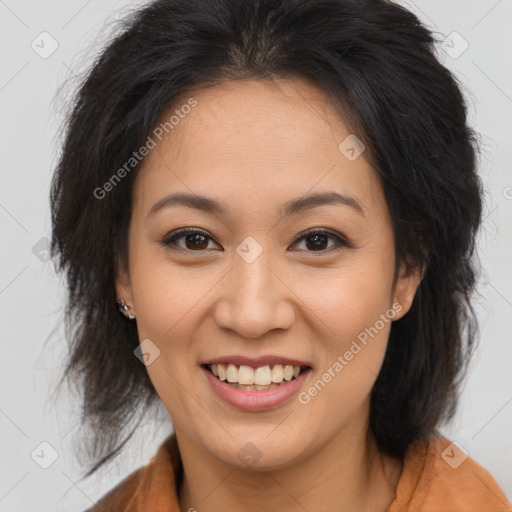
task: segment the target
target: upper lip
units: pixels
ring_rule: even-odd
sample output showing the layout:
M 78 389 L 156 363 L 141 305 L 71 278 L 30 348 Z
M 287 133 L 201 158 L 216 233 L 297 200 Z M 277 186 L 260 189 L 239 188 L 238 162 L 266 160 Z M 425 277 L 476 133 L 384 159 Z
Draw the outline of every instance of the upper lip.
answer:
M 199 364 L 206 365 L 224 363 L 231 363 L 239 366 L 244 365 L 256 368 L 268 365 L 273 365 L 280 364 L 298 366 L 306 366 L 311 367 L 310 363 L 296 359 L 293 359 L 285 356 L 267 355 L 254 358 L 247 357 L 240 355 L 228 355 L 212 358 L 204 361 Z

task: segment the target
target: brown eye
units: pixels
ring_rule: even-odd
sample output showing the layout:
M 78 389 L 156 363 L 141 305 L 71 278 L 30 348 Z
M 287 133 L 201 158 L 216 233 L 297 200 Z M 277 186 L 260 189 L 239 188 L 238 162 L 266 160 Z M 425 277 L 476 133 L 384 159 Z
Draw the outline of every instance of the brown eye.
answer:
M 306 251 L 309 252 L 332 252 L 328 249 L 338 246 L 338 248 L 343 247 L 350 247 L 349 242 L 344 238 L 327 230 L 310 230 L 300 236 L 294 243 L 294 245 L 305 240 Z M 329 247 L 329 239 L 335 241 L 335 244 Z
M 311 230 L 304 233 L 294 241 L 293 246 L 300 242 L 305 241 L 306 252 L 315 252 L 320 253 L 331 252 L 332 247 L 352 247 L 348 240 L 341 236 L 332 232 L 324 230 Z M 179 231 L 165 238 L 161 243 L 168 248 L 173 246 L 185 251 L 202 252 L 208 249 L 209 241 L 213 241 L 213 238 L 204 232 L 194 229 L 188 228 Z M 329 245 L 329 240 L 334 241 L 334 244 Z M 177 243 L 182 240 L 184 242 Z
M 178 232 L 169 237 L 167 237 L 161 242 L 166 246 L 176 246 L 180 249 L 199 252 L 207 249 L 209 240 L 213 240 L 210 236 L 201 231 L 193 229 L 186 229 Z M 184 239 L 183 245 L 176 242 L 178 241 Z
M 201 234 L 190 234 L 184 236 L 185 242 L 187 249 L 204 249 L 207 247 L 208 243 L 205 244 L 207 237 Z

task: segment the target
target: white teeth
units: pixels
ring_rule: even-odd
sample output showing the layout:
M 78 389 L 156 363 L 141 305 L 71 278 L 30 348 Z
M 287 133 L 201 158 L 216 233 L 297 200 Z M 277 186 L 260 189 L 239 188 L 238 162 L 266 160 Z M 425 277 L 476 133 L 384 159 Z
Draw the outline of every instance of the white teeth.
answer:
M 284 368 L 284 373 L 283 378 L 288 381 L 292 379 L 294 371 L 293 368 L 294 367 L 290 365 L 286 365 Z
M 223 381 L 227 380 L 226 379 L 226 371 L 224 365 L 220 364 L 218 365 L 212 365 L 212 373 L 216 374 L 215 373 L 214 366 L 217 370 L 219 379 Z
M 272 370 L 271 373 L 271 378 L 272 382 L 277 383 L 279 383 L 283 381 L 283 377 L 284 373 L 282 365 L 274 365 Z
M 268 365 L 256 368 L 245 365 L 237 366 L 231 363 L 227 364 L 211 364 L 211 372 L 222 381 L 227 381 L 242 389 L 255 389 L 259 390 L 268 389 L 276 384 L 291 380 L 298 377 L 300 373 L 300 366 L 286 365 L 273 365 L 272 368 Z
M 254 372 L 254 384 L 261 385 L 270 385 L 272 381 L 271 376 L 270 368 L 267 364 L 266 366 L 256 368 Z
M 233 364 L 229 364 L 226 370 L 226 377 L 227 381 L 231 383 L 238 382 L 238 371 L 235 365 Z
M 245 365 L 241 365 L 238 371 L 238 383 L 246 385 L 250 385 L 255 383 L 255 374 L 254 369 L 250 367 Z
M 263 385 L 246 385 L 235 383 L 231 384 L 229 384 L 233 387 L 240 389 L 252 391 L 262 391 L 277 388 L 279 384 L 271 384 L 267 386 Z

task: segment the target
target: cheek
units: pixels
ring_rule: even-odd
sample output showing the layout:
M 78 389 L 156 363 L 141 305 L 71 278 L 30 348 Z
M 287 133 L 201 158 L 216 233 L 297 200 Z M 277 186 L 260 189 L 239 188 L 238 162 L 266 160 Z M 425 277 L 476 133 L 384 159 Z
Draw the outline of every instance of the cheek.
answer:
M 295 306 L 300 311 L 295 328 L 310 339 L 316 363 L 317 375 L 321 382 L 311 392 L 311 406 L 319 418 L 330 414 L 327 409 L 335 409 L 341 418 L 350 410 L 356 410 L 371 390 L 384 356 L 391 323 L 389 318 L 382 318 L 390 308 L 389 299 L 393 272 L 388 257 L 368 254 L 363 258 L 360 253 L 342 267 L 327 270 L 311 269 L 298 275 L 287 269 L 286 281 L 293 283 L 293 292 L 286 300 L 295 301 Z M 212 297 L 216 297 L 214 287 L 224 279 L 230 279 L 229 272 L 223 279 L 224 269 L 213 270 L 209 265 L 198 265 L 193 269 L 171 264 L 159 251 L 152 251 L 147 248 L 136 252 L 131 256 L 132 289 L 136 300 L 137 322 L 140 340 L 148 338 L 160 348 L 161 356 L 146 369 L 163 403 L 173 408 L 171 415 L 194 414 L 194 404 L 189 403 L 184 389 L 194 389 L 195 370 L 197 351 L 208 335 L 197 333 L 204 325 L 211 325 Z
M 296 279 L 296 291 L 306 307 L 318 321 L 318 326 L 326 330 L 329 336 L 340 341 L 355 337 L 366 328 L 374 324 L 390 307 L 393 271 L 389 262 L 375 261 L 356 261 L 341 268 L 325 273 L 322 277 L 314 276 L 308 279 L 303 277 Z
M 318 411 L 330 403 L 336 409 L 336 404 L 356 408 L 370 391 L 379 372 L 385 355 L 391 325 L 396 312 L 389 300 L 391 293 L 393 270 L 389 259 L 373 259 L 367 261 L 361 260 L 321 280 L 315 283 L 301 280 L 301 295 L 313 322 L 315 344 L 318 348 L 315 355 L 318 363 L 318 376 L 320 381 L 311 392 L 311 397 L 322 395 L 313 406 Z
M 205 300 L 207 291 L 213 288 L 218 279 L 215 273 L 199 266 L 194 269 L 186 269 L 170 263 L 162 254 L 153 254 L 148 250 L 145 254 L 143 250 L 133 258 L 132 271 L 133 277 L 132 286 L 133 293 L 136 298 L 137 323 L 140 335 L 159 340 L 163 343 L 167 340 L 178 340 L 191 337 L 197 325 L 198 320 L 197 316 L 201 310 L 201 302 Z
M 137 327 L 140 340 L 149 339 L 158 347 L 159 355 L 146 369 L 156 391 L 171 416 L 182 421 L 197 414 L 194 400 L 190 400 L 190 395 L 195 388 L 198 368 L 193 345 L 194 336 L 197 337 L 197 329 L 201 322 L 201 301 L 206 299 L 204 291 L 211 288 L 215 281 L 200 271 L 196 272 L 186 271 L 170 264 L 159 255 L 151 255 L 150 251 L 142 251 L 132 257 L 132 291 L 136 299 Z
M 327 345 L 341 350 L 367 328 L 373 325 L 389 307 L 389 299 L 392 280 L 392 269 L 388 259 L 369 254 L 364 257 L 357 255 L 343 267 L 326 271 L 315 269 L 297 275 L 285 270 L 285 279 L 293 284 L 294 294 L 284 299 L 292 302 L 299 298 L 295 305 L 302 312 L 300 316 L 325 340 L 330 340 Z M 140 339 L 148 338 L 165 347 L 165 351 L 176 352 L 191 348 L 189 343 L 197 337 L 197 328 L 206 321 L 205 316 L 209 314 L 208 305 L 215 294 L 215 286 L 222 281 L 223 270 L 216 271 L 209 265 L 198 265 L 194 268 L 171 264 L 159 251 L 151 250 L 134 251 L 132 259 L 133 292 L 136 299 L 137 323 Z M 223 279 L 230 279 L 229 273 Z
M 322 288 L 323 293 L 311 294 L 308 308 L 315 312 L 316 325 L 313 340 L 316 345 L 315 356 L 317 363 L 315 370 L 315 377 L 299 397 L 299 403 L 304 406 L 304 410 L 318 425 L 333 423 L 332 429 L 338 428 L 340 423 L 332 422 L 332 418 L 338 418 L 338 422 L 343 423 L 356 416 L 368 403 L 368 399 L 383 362 L 386 351 L 389 334 L 395 311 L 389 303 L 389 289 L 371 273 L 364 273 L 364 279 L 355 275 L 333 283 L 332 287 Z

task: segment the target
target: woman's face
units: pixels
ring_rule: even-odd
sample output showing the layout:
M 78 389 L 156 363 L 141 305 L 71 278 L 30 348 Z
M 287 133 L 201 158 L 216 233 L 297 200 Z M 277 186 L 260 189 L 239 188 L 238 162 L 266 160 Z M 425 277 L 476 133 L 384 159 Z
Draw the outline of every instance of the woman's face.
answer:
M 172 420 L 180 441 L 186 439 L 204 452 L 234 467 L 252 462 L 257 469 L 270 470 L 296 463 L 336 440 L 366 433 L 369 410 L 369 395 L 382 364 L 392 321 L 407 313 L 420 278 L 400 267 L 395 281 L 394 238 L 390 216 L 379 181 L 356 142 L 319 90 L 303 80 L 282 80 L 278 82 L 238 81 L 194 92 L 164 117 L 175 116 L 165 129 L 158 130 L 135 183 L 129 238 L 129 269 L 118 276 L 117 294 L 134 308 L 142 352 L 147 353 L 147 371 Z M 214 376 L 205 366 L 212 362 L 226 364 L 227 379 L 259 383 L 260 390 L 239 389 Z M 311 368 L 288 381 L 294 365 Z M 186 202 L 171 198 L 177 194 L 197 197 Z M 185 228 L 193 229 L 193 234 L 173 236 Z M 268 387 L 268 380 L 284 382 Z

